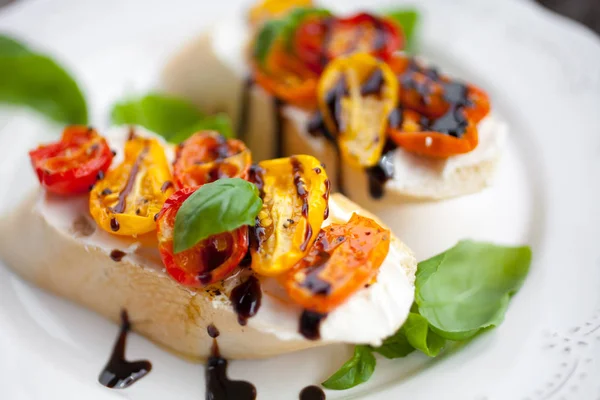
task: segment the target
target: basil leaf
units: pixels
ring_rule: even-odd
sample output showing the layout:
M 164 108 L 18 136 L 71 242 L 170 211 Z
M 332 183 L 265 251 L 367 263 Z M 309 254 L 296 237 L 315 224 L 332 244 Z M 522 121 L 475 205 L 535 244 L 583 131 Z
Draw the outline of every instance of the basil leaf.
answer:
M 285 17 L 284 24 L 281 30 L 281 35 L 286 51 L 292 52 L 293 48 L 293 41 L 295 33 L 299 26 L 306 18 L 314 16 L 323 17 L 331 16 L 331 12 L 327 9 L 321 8 L 304 7 L 302 8 L 296 8 Z
M 422 316 L 420 314 L 411 312 L 402 328 L 410 345 L 424 353 L 428 356 L 433 357 L 437 356 L 444 347 L 447 341 L 432 330 L 427 320 Z
M 411 312 L 402 327 L 392 336 L 386 339 L 381 346 L 373 349 L 375 351 L 387 358 L 392 359 L 405 357 L 416 349 L 431 357 L 437 356 L 446 344 L 446 340 L 434 332 L 430 327 L 426 319 L 417 313 Z
M 216 131 L 226 138 L 233 138 L 234 136 L 231 120 L 227 114 L 223 113 L 219 113 L 214 115 L 206 116 L 196 123 L 184 129 L 169 137 L 168 140 L 172 143 L 180 143 L 184 141 L 194 133 L 205 130 L 211 130 Z
M 251 183 L 239 178 L 232 178 L 219 180 L 203 185 L 198 189 L 182 204 L 175 218 L 174 235 L 174 252 L 178 253 L 187 250 L 206 238 L 220 233 L 232 231 L 244 225 L 253 225 L 256 217 L 263 205 L 257 187 Z
M 117 103 L 113 108 L 111 112 L 111 119 L 114 124 L 121 125 L 140 125 L 168 139 L 179 132 L 196 124 L 204 118 L 204 114 L 200 111 L 191 103 L 186 100 L 175 97 L 153 93 L 140 97 L 131 99 Z
M 374 351 L 389 359 L 402 358 L 413 352 L 414 352 L 415 348 L 410 344 L 403 328 L 401 327 L 395 334 L 384 340 L 381 346 L 373 348 Z
M 14 55 L 31 53 L 31 51 L 23 44 L 14 39 L 4 35 L 0 35 L 0 56 L 10 56 Z
M 429 328 L 439 336 L 447 340 L 454 341 L 464 341 L 468 340 L 472 338 L 479 333 L 483 329 L 475 329 L 467 331 L 461 332 L 447 332 L 439 329 L 433 326 Z
M 415 9 L 400 9 L 398 10 L 390 10 L 384 13 L 384 16 L 394 21 L 398 25 L 399 25 L 403 32 L 405 40 L 405 51 L 408 53 L 413 54 L 417 51 L 416 29 L 419 23 L 419 12 Z
M 48 57 L 31 52 L 26 46 L 11 38 L 4 36 L 0 36 L 0 102 L 30 107 L 52 119 L 61 123 L 74 124 L 87 124 L 88 119 L 86 102 L 78 85 L 68 73 L 54 61 Z
M 441 254 L 419 264 L 417 274 L 415 299 L 420 313 L 440 336 L 452 340 L 459 338 L 463 340 L 473 336 L 481 329 L 497 325 L 502 322 L 511 296 L 520 288 L 528 272 L 531 259 L 531 251 L 529 247 L 508 247 L 472 241 L 461 241 L 456 246 Z
M 283 29 L 286 23 L 282 20 L 271 20 L 264 23 L 256 37 L 254 45 L 254 57 L 262 66 L 266 63 L 268 55 Z
M 353 357 L 344 364 L 340 369 L 324 382 L 322 384 L 325 388 L 335 390 L 342 390 L 351 388 L 369 380 L 374 371 L 376 364 L 376 360 L 368 346 L 359 345 L 355 347 Z

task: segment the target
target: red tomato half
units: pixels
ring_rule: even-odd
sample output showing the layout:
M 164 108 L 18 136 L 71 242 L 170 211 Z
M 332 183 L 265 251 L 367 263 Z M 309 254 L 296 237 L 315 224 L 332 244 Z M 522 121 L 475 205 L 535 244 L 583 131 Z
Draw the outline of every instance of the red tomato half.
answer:
M 202 287 L 219 281 L 227 277 L 239 264 L 246 254 L 248 249 L 248 226 L 243 226 L 233 231 L 212 236 L 200 242 L 190 249 L 174 254 L 173 249 L 173 239 L 176 214 L 183 203 L 196 189 L 188 187 L 177 191 L 167 199 L 157 218 L 157 231 L 160 254 L 167 273 L 179 283 L 185 286 L 196 287 Z
M 42 186 L 49 192 L 61 195 L 74 195 L 87 192 L 90 188 L 108 169 L 112 161 L 113 155 L 105 139 L 93 129 L 85 126 L 69 126 L 64 130 L 60 141 L 40 146 L 36 149 L 29 152 L 32 165 Z
M 234 139 L 226 139 L 214 131 L 204 131 L 193 135 L 178 147 L 174 167 L 174 178 L 176 188 L 191 187 L 196 187 L 224 178 L 230 178 L 239 177 L 246 180 L 251 161 L 251 154 L 242 141 Z
M 360 13 L 348 18 L 316 17 L 307 18 L 297 29 L 294 38 L 294 50 L 298 58 L 316 73 L 321 73 L 328 62 L 340 56 L 358 52 L 363 52 L 385 61 L 391 58 L 394 52 L 402 49 L 403 45 L 402 36 L 395 24 L 388 20 L 365 13 Z

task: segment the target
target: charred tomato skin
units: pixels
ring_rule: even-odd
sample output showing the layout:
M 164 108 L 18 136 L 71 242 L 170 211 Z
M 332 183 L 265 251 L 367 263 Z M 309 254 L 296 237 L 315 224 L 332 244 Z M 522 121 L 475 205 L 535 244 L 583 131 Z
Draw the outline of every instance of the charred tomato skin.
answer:
M 188 187 L 198 187 L 222 178 L 231 178 L 238 177 L 246 180 L 251 162 L 251 153 L 244 143 L 236 139 L 227 139 L 214 131 L 202 131 L 196 133 L 178 146 L 176 152 L 176 159 L 173 166 L 174 185 L 177 189 Z
M 51 193 L 65 196 L 81 194 L 87 192 L 108 169 L 113 159 L 113 155 L 105 139 L 98 134 L 95 130 L 86 126 L 69 126 L 63 131 L 61 139 L 56 142 L 41 146 L 29 152 L 30 161 L 40 183 L 45 190 Z

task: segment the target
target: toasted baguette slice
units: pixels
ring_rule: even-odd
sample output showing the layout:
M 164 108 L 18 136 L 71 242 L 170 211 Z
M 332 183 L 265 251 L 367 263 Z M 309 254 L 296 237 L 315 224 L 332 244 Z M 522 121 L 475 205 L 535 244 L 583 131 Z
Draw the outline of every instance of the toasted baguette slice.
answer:
M 207 112 L 225 111 L 237 122 L 241 113 L 241 98 L 249 71 L 244 58 L 244 47 L 249 35 L 243 28 L 243 21 L 228 21 L 216 25 L 177 53 L 167 64 L 162 75 L 163 87 L 167 92 L 187 98 Z M 490 115 L 479 124 L 480 143 L 476 149 L 468 154 L 451 157 L 447 159 L 433 159 L 416 155 L 397 149 L 393 157 L 395 176 L 386 183 L 384 202 L 392 204 L 408 199 L 419 200 L 437 200 L 460 196 L 480 191 L 492 183 L 495 171 L 503 149 L 506 135 L 506 126 L 496 116 Z M 284 106 L 282 110 L 284 122 L 283 133 L 283 155 L 310 154 L 324 162 L 333 185 L 337 188 L 337 157 L 334 147 L 324 139 L 311 137 L 307 132 L 309 114 L 293 106 Z M 259 87 L 253 87 L 249 94 L 248 118 L 245 128 L 241 133 L 256 159 L 274 158 L 275 133 L 273 98 Z M 362 206 L 370 209 L 369 186 L 364 171 L 343 163 L 344 190 L 347 195 Z
M 297 333 L 299 310 L 282 300 L 280 294 L 270 293 L 268 281 L 263 287 L 263 303 L 257 315 L 244 327 L 240 326 L 228 298 L 229 292 L 249 270 L 239 271 L 222 283 L 206 289 L 189 289 L 178 284 L 165 273 L 156 248 L 156 239 L 151 236 L 134 239 L 126 239 L 111 235 L 97 228 L 87 212 L 87 196 L 71 199 L 51 197 L 40 190 L 31 195 L 14 211 L 0 219 L 0 255 L 6 264 L 25 279 L 46 290 L 84 306 L 114 321 L 118 321 L 121 308 L 127 310 L 137 332 L 173 352 L 192 360 L 201 360 L 208 357 L 212 339 L 207 335 L 207 326 L 214 323 L 220 331 L 219 344 L 223 355 L 231 359 L 248 358 L 262 358 L 334 342 L 364 342 L 376 344 L 393 333 L 404 322 L 413 300 L 416 261 L 411 251 L 394 237 L 388 258 L 382 267 L 376 283 L 360 291 L 326 318 L 321 327 L 322 340 L 308 341 Z M 354 211 L 374 217 L 342 196 L 335 194 L 330 199 L 331 213 L 330 222 L 346 220 Z M 350 330 L 361 331 L 360 316 L 356 313 L 365 313 L 365 324 L 378 324 L 372 329 L 362 329 L 363 335 L 352 335 Z M 126 254 L 120 261 L 111 256 L 112 248 Z

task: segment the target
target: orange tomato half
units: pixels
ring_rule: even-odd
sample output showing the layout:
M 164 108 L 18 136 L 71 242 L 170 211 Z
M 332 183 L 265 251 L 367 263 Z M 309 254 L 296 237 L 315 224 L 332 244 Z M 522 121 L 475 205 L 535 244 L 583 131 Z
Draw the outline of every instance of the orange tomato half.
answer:
M 390 231 L 379 226 L 374 220 L 355 213 L 347 223 L 340 224 L 334 223 L 322 229 L 308 254 L 289 271 L 283 278 L 283 285 L 291 299 L 305 309 L 320 313 L 328 313 L 344 302 L 356 292 L 372 281 L 376 276 L 389 251 L 390 241 Z

